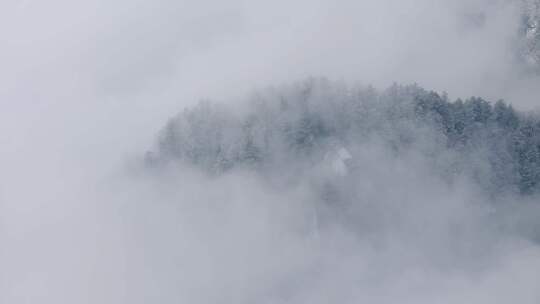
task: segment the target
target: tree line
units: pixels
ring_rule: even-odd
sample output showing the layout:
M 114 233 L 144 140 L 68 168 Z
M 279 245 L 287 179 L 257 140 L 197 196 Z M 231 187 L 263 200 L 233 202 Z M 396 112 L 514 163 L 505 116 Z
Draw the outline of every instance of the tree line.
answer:
M 491 193 L 508 192 L 531 194 L 540 192 L 540 117 L 517 111 L 510 105 L 501 100 L 493 103 L 479 97 L 451 101 L 446 94 L 426 90 L 416 85 L 394 85 L 384 90 L 378 90 L 369 86 L 349 86 L 324 79 L 309 79 L 289 86 L 269 89 L 258 92 L 236 107 L 204 101 L 192 108 L 187 109 L 170 119 L 160 133 L 155 149 L 147 154 L 146 163 L 157 168 L 172 161 L 180 161 L 200 168 L 212 174 L 217 174 L 239 167 L 262 171 L 275 169 L 286 170 L 299 164 L 312 164 L 320 161 L 323 155 L 336 144 L 347 147 L 359 146 L 375 140 L 397 155 L 413 151 L 419 153 L 433 165 L 433 170 L 442 177 L 449 180 L 465 174 Z

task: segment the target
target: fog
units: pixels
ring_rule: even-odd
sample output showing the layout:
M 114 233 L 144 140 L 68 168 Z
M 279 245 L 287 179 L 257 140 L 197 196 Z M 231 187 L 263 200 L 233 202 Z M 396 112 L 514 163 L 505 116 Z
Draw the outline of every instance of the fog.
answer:
M 178 162 L 157 173 L 142 166 L 144 152 L 152 148 L 167 119 L 207 97 L 229 107 L 241 107 L 253 90 L 292 83 L 310 76 L 323 76 L 337 81 L 385 88 L 394 83 L 416 83 L 454 98 L 480 96 L 491 100 L 504 99 L 522 112 L 534 112 L 540 103 L 539 74 L 519 60 L 519 29 L 523 2 L 498 0 L 260 1 L 124 1 L 4 0 L 0 2 L 0 290 L 0 303 L 340 303 L 509 303 L 539 303 L 540 250 L 536 222 L 539 214 L 536 197 L 512 195 L 500 199 L 506 203 L 494 213 L 490 197 L 465 176 L 450 184 L 432 173 L 429 162 L 416 153 L 399 156 L 389 153 L 377 139 L 349 149 L 364 170 L 345 186 L 362 195 L 364 203 L 346 209 L 346 216 L 317 201 L 317 172 L 305 171 L 288 185 L 270 182 L 257 171 L 240 169 L 210 177 L 196 168 Z

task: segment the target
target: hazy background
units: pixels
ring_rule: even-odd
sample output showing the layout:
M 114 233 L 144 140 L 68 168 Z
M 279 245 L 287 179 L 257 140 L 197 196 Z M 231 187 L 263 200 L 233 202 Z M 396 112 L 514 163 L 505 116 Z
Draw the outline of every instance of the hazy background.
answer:
M 258 87 L 279 84 L 314 75 L 384 87 L 394 82 L 418 83 L 426 88 L 448 92 L 451 98 L 479 95 L 489 99 L 503 98 L 522 111 L 537 108 L 540 94 L 539 77 L 529 74 L 517 63 L 513 49 L 520 18 L 520 1 L 459 0 L 273 1 L 99 1 L 27 1 L 1 0 L 0 11 L 0 303 L 208 303 L 353 302 L 368 298 L 380 302 L 396 300 L 432 303 L 478 302 L 483 303 L 506 302 L 537 303 L 540 259 L 537 246 L 512 239 L 496 248 L 494 262 L 478 273 L 441 270 L 414 251 L 432 247 L 432 242 L 410 247 L 397 243 L 381 252 L 349 238 L 346 233 L 330 229 L 320 242 L 292 234 L 305 215 L 306 190 L 295 193 L 275 193 L 248 176 L 230 176 L 211 182 L 191 171 L 161 182 L 128 176 L 124 168 L 148 147 L 167 118 L 203 97 L 228 102 Z M 451 201 L 474 201 L 467 189 L 449 190 L 439 185 L 435 193 L 410 193 L 419 200 L 444 194 Z M 467 205 L 450 212 L 457 217 L 470 211 Z M 427 183 L 430 178 L 419 173 L 415 183 Z M 444 208 L 432 211 L 446 220 Z M 393 275 L 403 264 L 411 267 Z M 216 208 L 215 201 L 229 202 Z

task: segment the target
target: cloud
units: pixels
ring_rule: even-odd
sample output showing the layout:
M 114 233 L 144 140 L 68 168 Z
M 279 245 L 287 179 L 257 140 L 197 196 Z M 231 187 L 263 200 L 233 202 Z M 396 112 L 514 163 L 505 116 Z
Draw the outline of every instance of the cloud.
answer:
M 408 196 L 409 213 L 392 210 L 404 226 L 373 227 L 380 242 L 365 242 L 338 224 L 322 231 L 318 239 L 306 233 L 312 222 L 310 203 L 313 194 L 306 185 L 280 192 L 245 172 L 212 180 L 186 169 L 158 180 L 125 172 L 125 165 L 147 148 L 167 118 L 204 97 L 229 103 L 256 87 L 290 82 L 306 76 L 324 76 L 383 87 L 393 82 L 417 82 L 426 87 L 448 92 L 452 97 L 479 95 L 493 99 L 504 98 L 522 110 L 537 107 L 539 77 L 524 73 L 514 59 L 512 45 L 520 15 L 516 2 L 479 0 L 473 1 L 382 0 L 376 1 L 196 1 L 124 1 L 23 1 L 0 1 L 0 258 L 0 303 L 123 303 L 174 302 L 207 303 L 224 302 L 313 303 L 371 301 L 383 303 L 399 299 L 416 303 L 515 300 L 528 304 L 538 301 L 534 283 L 538 281 L 539 254 L 537 246 L 519 238 L 499 239 L 485 265 L 474 256 L 463 257 L 440 243 L 451 239 L 448 235 L 437 241 L 438 232 L 447 232 L 450 219 L 466 225 L 471 237 L 462 239 L 472 243 L 492 238 L 479 232 L 484 214 L 466 203 L 477 198 L 464 187 L 453 193 L 426 174 L 411 178 L 405 173 L 418 168 L 403 167 L 392 183 L 410 182 L 395 192 L 385 194 L 383 179 L 390 178 L 383 169 L 373 169 L 373 201 L 391 204 L 398 195 Z M 454 260 L 486 266 L 479 270 L 465 266 L 463 271 L 451 271 L 439 265 Z M 443 193 L 450 204 L 457 203 L 454 210 L 428 204 Z M 374 218 L 387 210 L 357 209 Z M 432 234 L 415 221 L 426 218 Z M 465 251 L 476 247 L 462 244 Z M 417 240 L 416 232 L 428 240 Z

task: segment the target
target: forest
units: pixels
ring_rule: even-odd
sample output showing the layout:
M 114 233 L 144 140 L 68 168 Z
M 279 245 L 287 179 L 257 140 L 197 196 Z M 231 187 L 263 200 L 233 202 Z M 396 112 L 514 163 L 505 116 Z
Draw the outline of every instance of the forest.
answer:
M 330 157 L 330 162 L 335 162 L 331 156 L 341 149 L 347 156 L 339 166 L 361 170 L 355 163 L 355 150 L 374 141 L 384 150 L 397 157 L 413 153 L 425 161 L 432 172 L 450 183 L 460 178 L 467 178 L 491 195 L 516 193 L 530 195 L 540 192 L 540 118 L 538 114 L 516 111 L 511 105 L 501 100 L 494 102 L 478 97 L 450 100 L 447 94 L 426 90 L 417 85 L 394 85 L 382 91 L 369 86 L 351 86 L 321 78 L 312 78 L 292 85 L 258 91 L 242 102 L 244 108 L 229 106 L 225 103 L 202 101 L 195 107 L 186 109 L 171 119 L 161 131 L 155 148 L 146 154 L 146 163 L 153 168 L 175 161 L 192 165 L 210 174 L 219 174 L 237 168 L 253 170 L 263 175 L 297 175 L 308 171 Z

